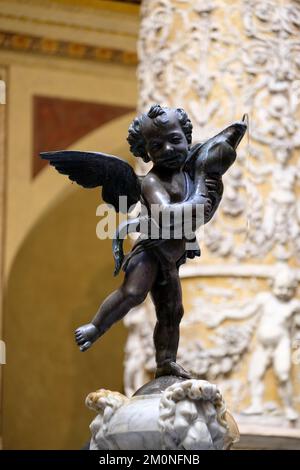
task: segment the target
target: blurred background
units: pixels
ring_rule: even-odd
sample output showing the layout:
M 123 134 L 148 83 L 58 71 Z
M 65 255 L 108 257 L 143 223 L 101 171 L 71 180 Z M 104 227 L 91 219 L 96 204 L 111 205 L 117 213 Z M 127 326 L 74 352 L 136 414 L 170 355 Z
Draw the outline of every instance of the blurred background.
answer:
M 0 367 L 3 374 L 2 416 L 3 446 L 8 449 L 29 448 L 80 448 L 88 439 L 91 414 L 83 405 L 87 392 L 101 387 L 123 391 L 123 360 L 126 331 L 122 324 L 118 324 L 89 355 L 80 354 L 73 339 L 74 329 L 94 314 L 102 300 L 120 281 L 113 278 L 113 263 L 110 240 L 99 241 L 96 236 L 96 208 L 102 202 L 99 190 L 86 191 L 57 174 L 39 158 L 39 151 L 69 148 L 99 150 L 130 159 L 126 138 L 128 126 L 135 114 L 137 98 L 136 75 L 136 46 L 139 24 L 139 7 L 132 2 L 94 1 L 0 1 L 1 46 L 0 73 L 6 85 L 6 105 L 1 105 L 1 218 L 3 278 L 5 284 L 1 339 L 5 339 L 7 364 Z
M 6 364 L 1 366 L 1 433 L 3 449 L 80 449 L 88 440 L 92 414 L 83 403 L 88 392 L 103 388 L 130 394 L 151 377 L 154 369 L 152 338 L 154 314 L 150 301 L 127 316 L 126 324 L 118 323 L 88 353 L 80 354 L 73 339 L 74 328 L 87 322 L 107 295 L 120 284 L 121 278 L 114 278 L 111 241 L 96 238 L 97 206 L 102 202 L 99 189 L 86 190 L 70 183 L 39 158 L 39 152 L 60 149 L 96 150 L 122 157 L 142 172 L 146 169 L 131 156 L 126 139 L 128 127 L 137 111 L 145 111 L 153 103 L 186 108 L 194 125 L 194 142 L 201 141 L 248 113 L 251 130 L 241 145 L 237 162 L 225 178 L 225 191 L 219 212 L 206 229 L 201 244 L 203 251 L 201 259 L 189 263 L 181 270 L 186 313 L 182 328 L 180 362 L 197 376 L 218 382 L 240 426 L 243 448 L 299 448 L 300 309 L 298 292 L 300 248 L 299 164 L 300 40 L 300 3 L 295 0 L 213 0 L 127 0 L 0 0 L 0 249 L 1 271 L 0 338 L 6 344 Z M 281 289 L 291 289 L 285 302 L 279 301 L 274 286 L 274 274 Z M 266 337 L 261 339 L 260 326 L 273 311 L 275 320 L 269 320 Z M 255 370 L 254 362 L 264 365 Z

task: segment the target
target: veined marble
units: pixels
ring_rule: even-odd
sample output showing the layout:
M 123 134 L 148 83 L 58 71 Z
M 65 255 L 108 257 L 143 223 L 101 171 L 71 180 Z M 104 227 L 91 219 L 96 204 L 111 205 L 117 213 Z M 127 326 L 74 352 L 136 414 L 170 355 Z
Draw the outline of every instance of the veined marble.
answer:
M 231 416 L 227 411 L 223 398 L 216 386 L 206 381 L 192 379 L 183 381 L 173 377 L 169 377 L 171 385 L 161 391 L 157 385 L 163 380 L 166 385 L 166 376 L 151 382 L 142 388 L 141 393 L 129 398 L 116 392 L 112 392 L 102 389 L 88 395 L 86 403 L 89 408 L 95 410 L 98 414 L 90 426 L 92 436 L 90 444 L 90 450 L 214 450 L 228 449 L 238 438 L 238 430 Z

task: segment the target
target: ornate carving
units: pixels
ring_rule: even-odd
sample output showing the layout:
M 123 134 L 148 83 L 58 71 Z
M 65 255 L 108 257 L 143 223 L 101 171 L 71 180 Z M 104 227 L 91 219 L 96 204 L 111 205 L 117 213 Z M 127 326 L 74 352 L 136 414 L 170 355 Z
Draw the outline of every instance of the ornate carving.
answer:
M 295 421 L 299 417 L 293 407 L 293 392 L 291 376 L 293 345 L 299 342 L 300 332 L 300 301 L 295 297 L 297 282 L 295 271 L 283 265 L 275 269 L 276 274 L 270 283 L 272 291 L 261 292 L 245 301 L 234 301 L 235 294 L 234 290 L 216 289 L 207 294 L 218 298 L 219 304 L 213 304 L 194 290 L 194 308 L 182 323 L 182 328 L 204 324 L 214 330 L 209 339 L 213 346 L 208 348 L 199 340 L 191 341 L 180 347 L 178 353 L 178 361 L 195 376 L 222 383 L 222 389 L 230 392 L 233 409 L 238 410 L 246 415 L 256 415 L 256 419 L 263 415 L 284 415 L 288 421 Z M 135 355 L 128 342 L 127 353 L 132 374 L 126 374 L 126 391 L 132 392 L 133 380 L 138 375 L 133 371 L 138 369 L 140 378 L 142 369 L 144 374 L 154 373 L 155 364 L 150 361 L 153 356 L 152 338 L 147 333 L 147 328 L 151 329 L 150 303 L 146 303 L 143 312 L 136 310 L 135 315 L 143 326 L 144 335 L 140 334 L 138 327 L 135 331 Z M 264 400 L 264 376 L 269 365 L 274 370 L 283 409 Z M 237 369 L 246 354 L 250 354 L 248 374 L 248 393 L 240 380 L 229 378 Z M 250 394 L 251 405 L 246 408 L 241 402 Z M 235 324 L 219 326 L 225 320 L 235 320 Z M 238 280 L 235 289 L 240 288 Z M 139 364 L 135 358 L 139 358 Z
M 188 380 L 188 381 L 177 383 L 168 387 L 163 394 L 160 401 L 160 412 L 158 424 L 161 432 L 163 445 L 162 448 L 167 450 L 174 449 L 197 450 L 201 449 L 200 444 L 205 442 L 207 450 L 207 442 L 211 442 L 211 448 L 217 449 L 228 448 L 235 442 L 239 440 L 239 432 L 230 414 L 226 410 L 226 406 L 221 394 L 215 385 L 203 380 Z M 224 447 L 224 436 L 228 433 L 227 440 Z M 201 416 L 201 419 L 195 418 Z
M 216 386 L 204 380 L 188 380 L 173 383 L 160 393 L 148 393 L 135 396 L 129 399 L 117 392 L 102 389 L 88 395 L 86 402 L 87 406 L 98 413 L 90 426 L 92 436 L 90 444 L 90 450 L 150 449 L 197 450 L 227 449 L 240 439 L 238 429 L 231 415 L 227 410 L 225 403 L 220 392 Z
M 256 319 L 248 321 L 244 325 L 220 327 L 210 339 L 214 346 L 210 348 L 206 348 L 200 340 L 191 341 L 186 345 L 180 345 L 178 352 L 178 361 L 191 372 L 193 377 L 205 378 L 209 380 L 221 380 L 230 372 L 234 371 L 238 364 L 248 350 L 255 326 Z M 147 302 L 143 309 L 135 309 L 135 312 L 130 312 L 127 316 L 126 324 L 129 328 L 129 338 L 126 347 L 125 368 L 124 379 L 126 396 L 131 396 L 137 388 L 142 386 L 146 379 L 155 372 L 155 363 L 153 359 L 154 351 L 152 337 L 150 333 L 154 319 L 154 313 L 149 320 L 150 306 L 150 302 Z M 191 323 L 198 324 L 206 320 L 205 316 L 201 315 L 201 310 L 199 310 L 197 319 L 192 320 L 190 316 L 182 322 L 182 328 L 191 324 Z M 212 313 L 213 305 L 210 306 L 211 311 L 207 315 L 207 320 L 210 326 L 214 326 L 209 321 L 214 314 Z M 204 306 L 207 308 L 202 311 L 207 311 L 208 304 Z M 138 316 L 138 323 L 134 320 Z M 237 396 L 232 398 L 237 401 Z
M 202 259 L 182 268 L 183 277 L 217 276 L 241 279 L 241 288 L 248 291 L 249 286 L 242 279 L 270 279 L 276 271 L 284 269 L 273 264 L 280 261 L 286 269 L 300 260 L 300 220 L 299 187 L 300 161 L 297 155 L 300 145 L 300 57 L 300 2 L 295 0 L 280 2 L 276 0 L 240 0 L 235 2 L 193 0 L 152 0 L 142 3 L 142 19 L 139 47 L 139 59 L 140 109 L 145 109 L 153 102 L 161 102 L 173 106 L 184 106 L 194 121 L 194 141 L 200 141 L 216 131 L 215 125 L 222 127 L 224 120 L 235 119 L 242 109 L 250 115 L 250 134 L 248 143 L 240 153 L 238 162 L 226 176 L 225 190 L 219 213 L 204 230 Z M 214 347 L 204 348 L 204 344 L 197 341 L 179 349 L 180 361 L 196 374 L 222 381 L 222 387 L 228 388 L 233 396 L 234 410 L 245 408 L 242 402 L 246 397 L 244 384 L 236 378 L 235 371 L 240 359 L 248 356 L 255 358 L 250 348 L 259 343 L 256 338 L 266 311 L 273 308 L 274 293 L 259 294 L 262 285 L 258 283 L 253 296 L 255 301 L 265 294 L 262 312 L 242 321 L 219 327 L 209 337 Z M 204 323 L 218 316 L 222 309 L 198 296 L 194 290 L 193 295 L 199 304 L 186 313 L 182 325 Z M 213 292 L 221 307 L 225 304 L 233 311 L 240 312 L 253 303 L 250 291 L 246 302 L 241 302 L 239 293 L 232 288 L 230 292 Z M 288 411 L 291 404 L 292 391 L 284 389 L 290 405 L 281 401 L 287 417 L 294 418 Z M 285 358 L 291 354 L 291 342 L 295 334 L 292 329 L 288 329 L 289 346 L 285 351 Z M 205 265 L 206 252 L 217 260 L 213 265 Z M 263 406 L 262 417 L 274 411 Z M 283 390 L 278 376 L 278 394 Z M 292 272 L 299 278 L 299 269 Z M 253 384 L 251 396 L 256 396 Z M 151 321 L 148 314 L 144 321 Z M 146 370 L 152 370 L 149 362 Z M 287 373 L 291 381 L 290 368 Z M 225 267 L 220 260 L 226 261 Z M 213 311 L 210 316 L 204 314 Z
M 226 119 L 234 118 L 235 109 L 246 109 L 250 112 L 251 141 L 241 157 L 239 163 L 228 175 L 221 216 L 215 218 L 206 230 L 205 242 L 209 250 L 218 257 L 231 256 L 237 260 L 262 258 L 271 253 L 276 259 L 281 260 L 296 256 L 300 259 L 299 206 L 296 199 L 296 188 L 300 165 L 298 160 L 291 164 L 289 160 L 295 160 L 295 151 L 300 145 L 300 129 L 297 120 L 300 109 L 300 63 L 298 59 L 300 48 L 298 36 L 300 28 L 300 5 L 293 1 L 286 3 L 242 0 L 231 5 L 222 1 L 209 2 L 184 0 L 158 0 L 144 3 L 142 7 L 142 23 L 139 47 L 140 108 L 145 109 L 152 102 L 165 102 L 173 106 L 184 105 L 195 122 L 194 138 L 199 141 L 216 130 L 211 128 L 213 122 L 221 121 L 226 108 Z M 268 187 L 263 196 L 261 189 L 262 185 Z

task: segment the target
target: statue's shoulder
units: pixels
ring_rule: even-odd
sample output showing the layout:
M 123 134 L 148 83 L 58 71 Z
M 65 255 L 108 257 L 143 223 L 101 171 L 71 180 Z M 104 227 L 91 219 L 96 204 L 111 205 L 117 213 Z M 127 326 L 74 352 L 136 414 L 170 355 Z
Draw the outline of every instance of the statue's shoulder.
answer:
M 142 181 L 141 186 L 142 193 L 149 189 L 152 189 L 162 184 L 162 183 L 159 177 L 154 173 L 150 171 L 149 173 L 144 176 Z

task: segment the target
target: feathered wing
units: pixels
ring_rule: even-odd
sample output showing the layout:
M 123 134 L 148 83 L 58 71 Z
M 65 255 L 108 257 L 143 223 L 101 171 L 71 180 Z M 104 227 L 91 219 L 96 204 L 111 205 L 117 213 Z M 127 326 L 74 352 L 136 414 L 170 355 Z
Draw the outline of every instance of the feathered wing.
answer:
M 58 172 L 68 176 L 71 181 L 74 181 L 85 188 L 94 188 L 102 185 L 102 197 L 105 202 L 113 205 L 117 212 L 127 212 L 129 207 L 137 203 L 140 199 L 141 187 L 140 178 L 135 173 L 132 167 L 126 162 L 114 156 L 102 153 L 94 152 L 72 151 L 56 151 L 54 152 L 43 152 L 40 154 L 41 158 L 48 160 L 51 165 L 55 167 Z M 120 207 L 119 196 L 127 196 L 127 208 Z

